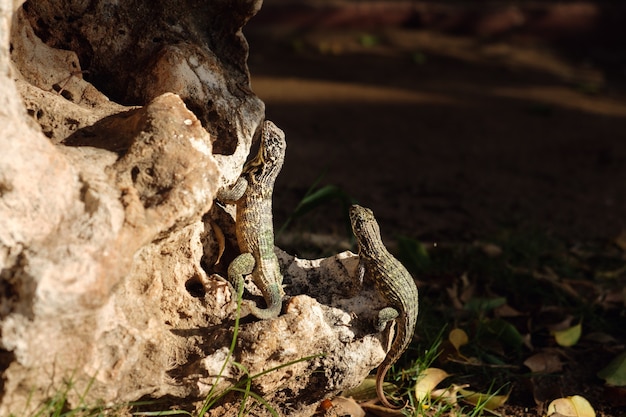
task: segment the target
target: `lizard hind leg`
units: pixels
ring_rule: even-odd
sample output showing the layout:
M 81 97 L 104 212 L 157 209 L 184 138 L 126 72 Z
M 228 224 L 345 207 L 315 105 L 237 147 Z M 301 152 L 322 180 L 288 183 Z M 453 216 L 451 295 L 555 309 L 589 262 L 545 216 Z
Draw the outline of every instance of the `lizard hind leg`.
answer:
M 253 255 L 250 253 L 242 253 L 231 262 L 228 268 L 228 279 L 236 290 L 238 303 L 239 303 L 243 295 L 244 283 L 243 276 L 251 274 L 253 272 L 256 262 Z
M 258 307 L 254 301 L 248 300 L 246 302 L 246 307 L 251 314 L 260 319 L 269 319 L 278 317 L 280 315 L 282 308 L 281 286 L 277 283 L 273 283 L 268 286 L 267 294 L 264 294 L 264 298 L 268 299 L 268 305 L 265 309 Z
M 251 314 L 260 319 L 265 319 L 274 318 L 279 316 L 282 308 L 282 300 L 281 293 L 282 289 L 278 283 L 273 283 L 268 288 L 267 293 L 263 296 L 269 300 L 267 309 L 263 309 L 257 306 L 256 302 L 249 300 L 243 300 L 241 303 L 242 316 Z M 242 298 L 244 287 L 244 276 L 248 275 L 253 273 L 256 263 L 254 256 L 250 253 L 245 253 L 241 254 L 232 261 L 228 269 L 228 276 L 229 280 L 237 292 L 237 299 L 239 303 Z

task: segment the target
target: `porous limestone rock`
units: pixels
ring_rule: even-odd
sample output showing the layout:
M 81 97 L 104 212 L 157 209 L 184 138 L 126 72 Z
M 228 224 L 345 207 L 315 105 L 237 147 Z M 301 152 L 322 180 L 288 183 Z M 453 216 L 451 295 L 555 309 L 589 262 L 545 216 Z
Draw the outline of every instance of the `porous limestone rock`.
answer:
M 233 182 L 240 173 L 264 114 L 263 104 L 250 90 L 246 63 L 247 46 L 240 29 L 260 8 L 260 0 L 175 2 L 142 0 L 115 2 L 103 0 L 32 0 L 27 2 L 0 0 L 0 325 L 0 415 L 28 415 L 71 382 L 68 405 L 101 401 L 111 405 L 139 400 L 167 399 L 153 407 L 164 409 L 171 405 L 192 410 L 207 396 L 245 380 L 244 368 L 253 376 L 251 388 L 283 415 L 312 415 L 319 400 L 356 385 L 384 358 L 381 335 L 373 333 L 372 321 L 381 300 L 373 288 L 354 292 L 357 257 L 348 252 L 321 261 L 298 260 L 278 250 L 288 297 L 282 316 L 272 320 L 242 319 L 233 356 L 229 356 L 237 305 L 231 286 L 223 279 L 228 264 L 237 254 L 232 215 L 213 202 L 218 189 Z M 236 415 L 242 396 L 227 395 L 210 410 L 211 415 Z M 270 414 L 263 406 L 250 403 L 252 415 Z M 247 281 L 245 298 L 259 296 L 253 284 Z

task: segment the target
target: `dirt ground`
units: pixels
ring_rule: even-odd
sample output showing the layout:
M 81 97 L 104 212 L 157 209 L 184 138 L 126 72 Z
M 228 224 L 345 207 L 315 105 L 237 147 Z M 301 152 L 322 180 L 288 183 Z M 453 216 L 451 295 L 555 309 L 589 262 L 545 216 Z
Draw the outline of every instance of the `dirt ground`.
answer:
M 325 24 L 323 19 L 308 27 L 252 22 L 245 32 L 250 45 L 249 63 L 254 91 L 265 101 L 267 117 L 286 131 L 288 146 L 285 163 L 275 189 L 275 224 L 282 225 L 311 186 L 336 185 L 349 197 L 373 209 L 381 225 L 384 239 L 393 250 L 398 236 L 408 236 L 429 245 L 446 242 L 465 243 L 488 239 L 506 229 L 515 232 L 536 231 L 572 245 L 582 242 L 610 242 L 626 229 L 626 53 L 620 47 L 586 44 L 584 49 L 526 34 L 491 36 L 394 25 L 343 28 Z M 341 203 L 336 199 L 305 215 L 278 238 L 278 246 L 303 257 L 332 253 L 349 247 Z M 511 407 L 506 415 L 536 415 L 532 408 Z M 595 59 L 607 55 L 618 58 L 609 62 Z
M 541 230 L 569 240 L 610 239 L 626 228 L 626 92 L 617 80 L 608 79 L 604 71 L 583 59 L 571 60 L 551 46 L 536 39 L 482 39 L 470 36 L 454 36 L 435 31 L 396 28 L 340 30 L 336 29 L 278 30 L 261 25 L 246 32 L 251 48 L 249 63 L 254 91 L 265 101 L 267 116 L 285 130 L 288 142 L 286 161 L 275 188 L 276 224 L 283 222 L 309 187 L 323 174 L 320 185 L 332 184 L 341 187 L 348 195 L 373 209 L 389 238 L 399 233 L 426 241 L 469 241 L 487 236 L 504 228 Z M 338 207 L 312 212 L 309 223 L 317 233 L 344 233 Z

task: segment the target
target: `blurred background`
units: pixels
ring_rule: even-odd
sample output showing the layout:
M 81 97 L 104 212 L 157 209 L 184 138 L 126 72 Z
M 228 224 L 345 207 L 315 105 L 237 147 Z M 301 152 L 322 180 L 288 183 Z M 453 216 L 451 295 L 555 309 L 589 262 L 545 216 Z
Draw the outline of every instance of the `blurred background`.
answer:
M 391 246 L 399 235 L 427 242 L 470 242 L 507 231 L 538 230 L 569 242 L 616 238 L 626 227 L 626 4 L 612 1 L 468 1 L 266 0 L 259 14 L 243 29 L 250 45 L 249 63 L 254 91 L 265 101 L 267 116 L 286 131 L 288 146 L 286 160 L 275 191 L 275 224 L 279 227 L 289 221 L 279 237 L 279 246 L 302 256 L 332 253 L 349 245 L 344 207 L 352 200 L 373 209 Z
M 568 395 L 584 395 L 602 417 L 622 415 L 626 405 L 626 177 L 626 1 L 429 1 L 267 0 L 259 13 L 244 29 L 250 45 L 249 64 L 254 92 L 266 102 L 266 116 L 286 131 L 288 145 L 285 163 L 274 190 L 274 211 L 278 246 L 300 257 L 311 259 L 354 248 L 345 214 L 352 200 L 372 209 L 379 221 L 385 244 L 415 276 L 420 293 L 420 312 L 415 339 L 393 377 L 407 386 L 420 379 L 418 370 L 435 365 L 456 376 L 455 382 L 489 392 L 506 393 L 503 415 L 544 415 L 548 401 Z M 469 342 L 460 349 L 451 335 L 463 333 Z M 621 367 L 608 364 L 621 360 Z

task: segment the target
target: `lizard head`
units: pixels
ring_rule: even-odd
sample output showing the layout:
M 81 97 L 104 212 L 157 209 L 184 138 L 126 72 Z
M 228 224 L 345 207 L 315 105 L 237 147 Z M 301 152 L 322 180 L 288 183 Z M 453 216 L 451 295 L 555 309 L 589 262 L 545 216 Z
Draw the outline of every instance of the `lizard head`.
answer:
M 375 221 L 374 215 L 371 209 L 363 207 L 355 204 L 350 207 L 349 213 L 351 222 L 353 226 L 357 225 L 358 226 L 365 222 Z
M 262 158 L 266 164 L 268 163 L 273 166 L 278 166 L 279 170 L 282 165 L 284 158 L 286 148 L 285 133 L 271 121 L 265 121 L 263 125 L 262 133 L 260 154 L 262 155 Z
M 256 156 L 245 165 L 244 171 L 251 176 L 252 181 L 259 180 L 263 178 L 269 178 L 273 181 L 282 167 L 286 148 L 285 133 L 272 122 L 266 120 L 263 124 L 261 134 L 261 141 L 259 150 Z
M 370 209 L 357 205 L 352 205 L 349 212 L 352 229 L 358 244 L 360 250 L 364 249 L 380 241 L 380 229 L 372 211 Z

